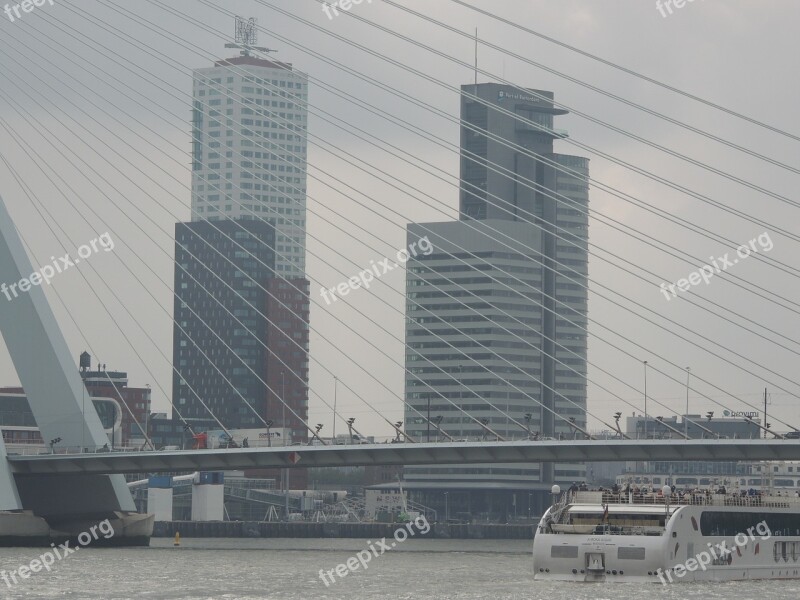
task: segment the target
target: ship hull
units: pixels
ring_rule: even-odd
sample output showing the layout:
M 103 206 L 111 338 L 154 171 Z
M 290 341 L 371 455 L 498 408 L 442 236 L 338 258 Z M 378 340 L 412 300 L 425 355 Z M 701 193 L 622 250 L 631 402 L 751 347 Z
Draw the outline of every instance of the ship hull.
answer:
M 800 509 L 782 502 L 770 506 L 682 506 L 665 509 L 665 505 L 641 506 L 619 505 L 611 507 L 609 516 L 603 504 L 568 506 L 579 525 L 554 523 L 543 516 L 535 536 L 533 552 L 534 576 L 537 580 L 608 583 L 660 583 L 665 585 L 689 581 L 719 582 L 741 580 L 800 579 Z M 581 517 L 585 517 L 593 511 L 599 515 L 597 529 L 592 533 L 584 533 L 580 528 Z M 627 523 L 632 532 L 608 523 Z M 662 519 L 659 532 L 658 517 Z M 640 527 L 632 523 L 646 523 Z

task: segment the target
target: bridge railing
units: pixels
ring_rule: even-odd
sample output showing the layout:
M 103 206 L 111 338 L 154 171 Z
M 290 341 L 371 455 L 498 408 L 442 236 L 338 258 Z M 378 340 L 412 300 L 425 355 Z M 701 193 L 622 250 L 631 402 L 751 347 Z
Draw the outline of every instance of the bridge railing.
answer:
M 119 452 L 145 452 L 156 451 L 191 452 L 197 450 L 191 447 L 181 448 L 168 446 L 159 448 L 153 448 L 148 445 L 124 446 L 116 446 L 112 448 L 107 444 L 100 446 L 65 446 L 55 445 L 51 447 L 40 443 L 32 444 L 7 443 L 7 454 L 14 455 L 67 454 L 71 455 Z M 522 435 L 518 436 L 509 436 L 504 439 L 505 442 L 533 441 L 546 442 L 564 442 L 568 444 L 576 440 L 582 440 L 586 439 L 584 435 L 576 436 L 564 434 L 557 438 Z M 486 436 L 463 437 L 454 441 L 443 439 L 432 439 L 431 443 L 451 444 L 456 443 L 474 443 L 478 442 L 497 443 L 494 439 L 490 439 Z M 607 434 L 599 435 L 593 434 L 593 440 L 621 440 L 618 434 Z M 678 438 L 657 437 L 652 435 L 647 438 L 639 435 L 638 440 L 650 440 L 659 439 L 679 441 Z M 406 442 L 399 442 L 395 439 L 388 439 L 382 442 L 376 439 L 375 444 L 411 444 Z M 308 445 L 300 442 L 287 446 L 280 446 L 280 448 L 294 448 L 298 450 Z M 365 444 L 365 441 L 354 440 L 352 444 L 337 442 L 336 447 Z M 745 442 L 750 438 L 737 438 Z M 628 436 L 633 440 L 638 439 L 633 436 Z M 786 438 L 787 443 L 794 439 Z M 718 440 L 732 439 L 723 437 Z
M 32 445 L 25 447 L 14 445 L 7 449 L 7 455 L 20 455 L 27 456 L 47 454 L 61 455 L 92 454 L 119 452 L 146 452 L 153 451 L 151 447 L 144 448 L 141 446 L 121 447 L 117 446 L 112 449 L 110 446 L 56 446 L 52 448 L 40 445 Z

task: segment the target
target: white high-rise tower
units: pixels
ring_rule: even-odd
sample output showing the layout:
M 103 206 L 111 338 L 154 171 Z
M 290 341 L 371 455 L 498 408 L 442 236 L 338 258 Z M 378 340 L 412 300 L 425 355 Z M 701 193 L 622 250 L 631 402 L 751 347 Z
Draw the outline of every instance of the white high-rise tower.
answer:
M 291 64 L 257 58 L 247 55 L 218 62 L 212 67 L 195 70 L 193 90 L 193 145 L 192 220 L 214 220 L 238 218 L 262 218 L 274 221 L 276 228 L 276 269 L 278 277 L 305 277 L 305 255 L 307 156 L 307 106 L 308 76 L 294 70 Z

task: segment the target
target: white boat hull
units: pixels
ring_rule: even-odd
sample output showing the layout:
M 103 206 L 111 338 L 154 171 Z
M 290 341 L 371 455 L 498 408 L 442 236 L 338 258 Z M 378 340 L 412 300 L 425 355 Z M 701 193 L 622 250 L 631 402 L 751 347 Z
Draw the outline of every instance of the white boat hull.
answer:
M 688 581 L 726 581 L 756 579 L 800 579 L 800 527 L 800 512 L 797 507 L 687 506 L 673 507 L 671 516 L 665 517 L 665 506 L 651 506 L 654 515 L 659 511 L 666 523 L 659 534 L 648 528 L 650 534 L 606 533 L 581 534 L 562 526 L 548 527 L 546 513 L 536 531 L 533 553 L 534 577 L 538 580 L 589 582 L 647 582 L 667 584 Z M 724 531 L 725 535 L 704 535 L 714 528 L 713 519 L 720 523 L 739 523 L 741 532 Z M 756 526 L 770 521 L 783 524 L 784 530 L 774 530 Z M 609 527 L 604 524 L 598 526 L 598 532 L 609 531 Z M 620 517 L 626 505 L 614 507 Z

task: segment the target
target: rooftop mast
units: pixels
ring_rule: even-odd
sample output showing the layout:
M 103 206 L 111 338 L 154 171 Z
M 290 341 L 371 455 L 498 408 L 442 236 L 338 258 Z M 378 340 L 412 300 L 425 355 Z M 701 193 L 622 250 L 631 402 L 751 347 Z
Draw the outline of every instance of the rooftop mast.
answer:
M 275 50 L 256 46 L 258 33 L 257 24 L 257 18 L 252 18 L 246 19 L 236 15 L 235 28 L 235 43 L 229 43 L 225 44 L 225 48 L 236 48 L 241 50 L 241 56 L 246 57 L 250 57 L 253 50 L 265 53 L 278 52 Z

